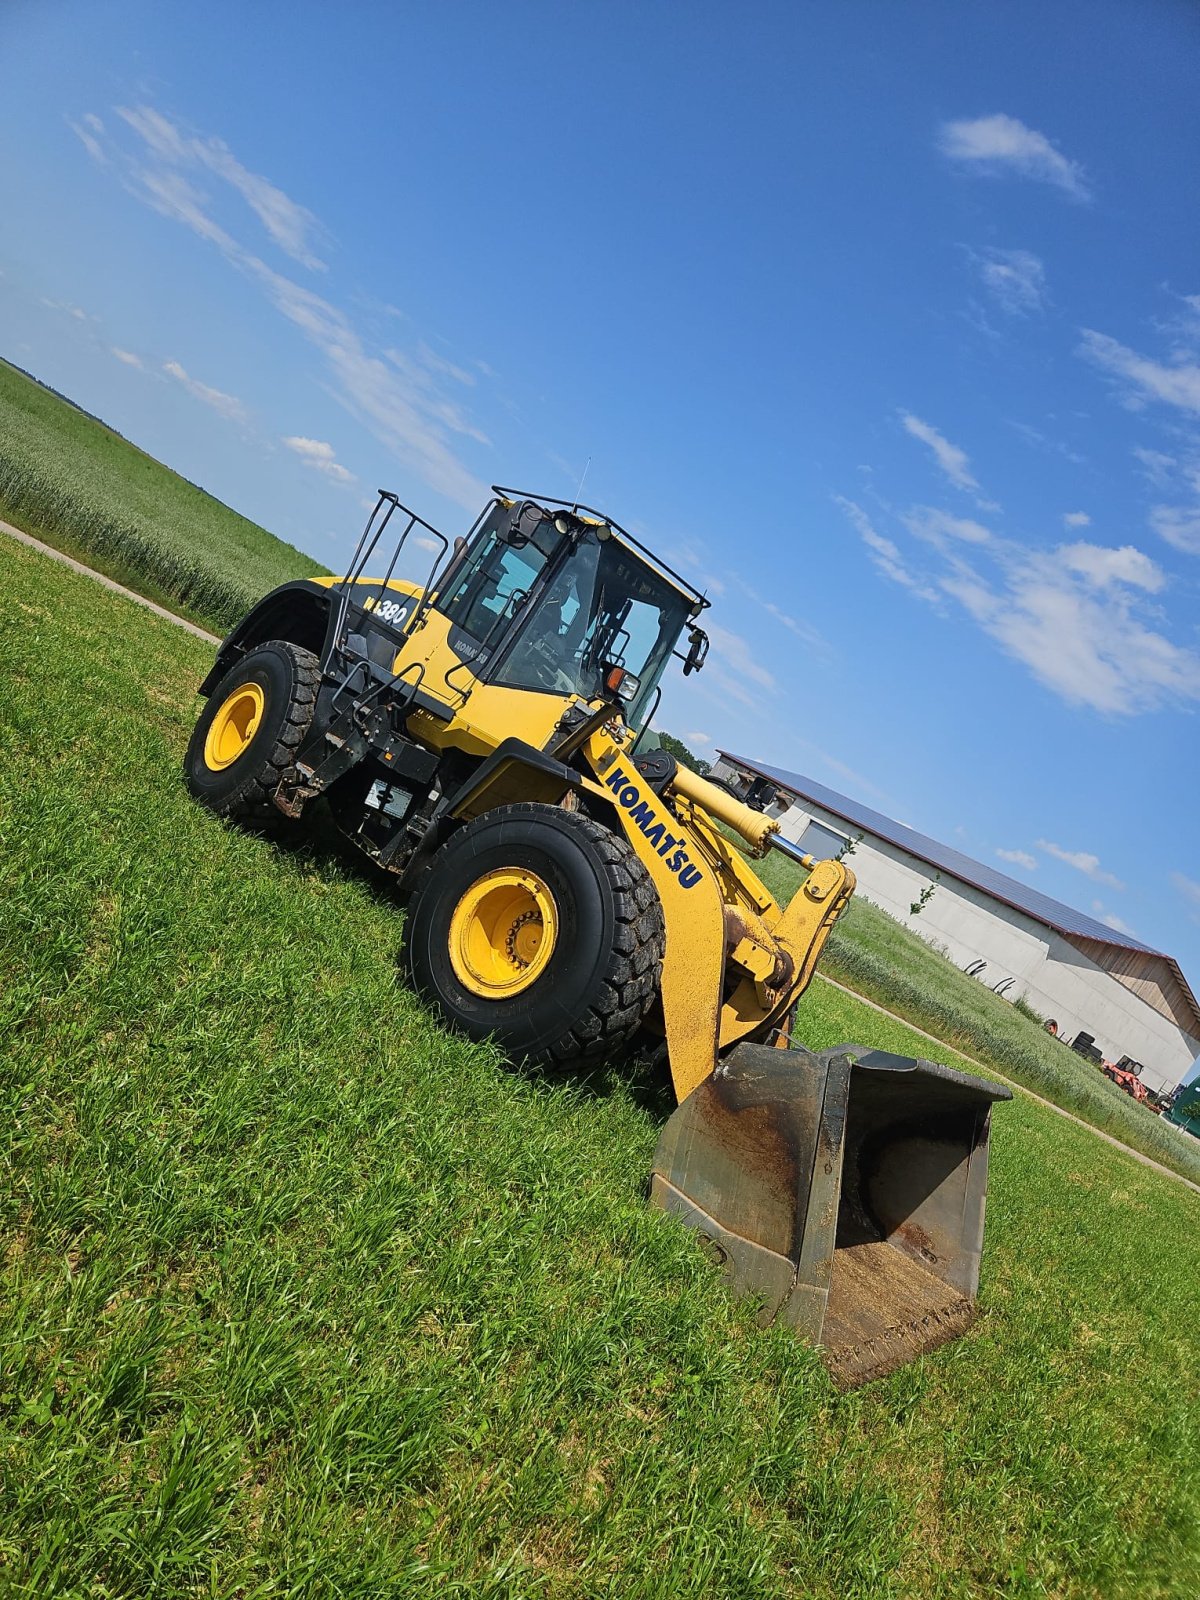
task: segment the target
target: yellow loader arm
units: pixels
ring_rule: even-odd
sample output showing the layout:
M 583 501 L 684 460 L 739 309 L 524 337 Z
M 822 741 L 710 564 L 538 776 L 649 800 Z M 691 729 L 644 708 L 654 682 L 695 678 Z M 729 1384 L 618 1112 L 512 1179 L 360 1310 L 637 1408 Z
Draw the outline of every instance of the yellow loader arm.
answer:
M 664 1028 L 674 1089 L 681 1103 L 714 1070 L 721 1054 L 742 1040 L 786 1044 L 791 1010 L 810 982 L 828 935 L 854 893 L 854 874 L 838 861 L 815 862 L 779 840 L 779 824 L 684 767 L 677 768 L 659 794 L 623 749 L 602 732 L 593 737 L 589 753 L 606 795 L 614 804 L 629 842 L 649 871 L 662 903 L 667 933 L 661 988 Z M 786 910 L 782 910 L 739 853 L 714 827 L 716 821 L 737 832 L 757 855 L 782 844 L 810 873 Z

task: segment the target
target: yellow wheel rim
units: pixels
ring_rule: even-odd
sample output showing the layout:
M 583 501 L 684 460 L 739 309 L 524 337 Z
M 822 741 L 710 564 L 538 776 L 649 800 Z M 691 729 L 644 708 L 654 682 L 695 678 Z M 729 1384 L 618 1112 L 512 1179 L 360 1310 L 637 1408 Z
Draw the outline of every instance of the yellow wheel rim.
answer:
M 557 942 L 558 918 L 555 902 L 547 885 L 535 872 L 508 867 L 485 874 L 466 891 L 453 911 L 449 934 L 449 953 L 453 971 L 464 989 L 490 1001 L 507 998 L 528 989 L 545 970 Z
M 210 770 L 219 771 L 232 765 L 250 746 L 259 728 L 265 706 L 265 693 L 257 683 L 246 683 L 236 687 L 218 709 L 206 735 L 203 760 Z

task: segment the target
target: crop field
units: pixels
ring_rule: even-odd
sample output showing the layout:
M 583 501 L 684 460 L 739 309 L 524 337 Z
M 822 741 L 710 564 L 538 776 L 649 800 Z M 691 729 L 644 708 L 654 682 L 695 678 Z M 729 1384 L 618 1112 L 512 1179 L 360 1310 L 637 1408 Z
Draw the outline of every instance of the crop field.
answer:
M 759 1330 L 674 1220 L 644 1209 L 643 1185 L 668 1099 L 662 1080 L 640 1065 L 584 1078 L 531 1076 L 442 1031 L 396 977 L 399 909 L 315 837 L 288 849 L 225 827 L 186 799 L 178 769 L 209 653 L 201 642 L 24 548 L 0 547 L 5 676 L 0 701 L 0 1227 L 0 1593 L 25 1597 L 539 1596 L 628 1597 L 1194 1596 L 1200 1590 L 1199 1197 L 1024 1097 L 996 1110 L 980 1324 L 963 1340 L 858 1393 L 836 1394 L 813 1352 L 782 1330 Z M 819 980 L 801 1008 L 801 1032 L 816 1048 L 847 1039 L 925 1054 L 925 1042 Z
M 832 935 L 821 963 L 823 972 L 1003 1075 L 1073 1113 L 1194 1182 L 1200 1183 L 1200 1142 L 1131 1099 L 1091 1064 L 1048 1036 L 1041 1027 L 872 903 L 856 898 Z M 777 853 L 758 865 L 767 884 L 785 904 L 803 877 L 802 869 Z
M 97 421 L 0 360 L 0 517 L 221 635 L 263 594 L 286 579 L 324 572 L 323 567 L 182 478 Z

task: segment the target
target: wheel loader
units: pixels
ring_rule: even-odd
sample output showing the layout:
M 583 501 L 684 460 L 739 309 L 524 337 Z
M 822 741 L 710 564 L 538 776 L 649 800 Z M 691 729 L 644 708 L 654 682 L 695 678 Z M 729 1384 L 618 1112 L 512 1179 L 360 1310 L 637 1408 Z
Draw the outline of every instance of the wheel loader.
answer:
M 710 643 L 699 622 L 708 600 L 613 519 L 583 505 L 498 487 L 468 534 L 453 541 L 382 490 L 344 576 L 292 581 L 266 595 L 223 641 L 200 690 L 206 701 L 184 758 L 193 797 L 220 815 L 254 825 L 294 822 L 321 799 L 341 830 L 406 898 L 405 957 L 413 984 L 456 1030 L 497 1041 L 513 1060 L 573 1065 L 644 1053 L 665 1059 L 679 1104 L 660 1134 L 649 1198 L 695 1230 L 730 1282 L 758 1299 L 760 1320 L 779 1319 L 822 1347 L 835 1380 L 849 1386 L 882 1374 L 964 1331 L 974 1316 L 982 1238 L 991 1104 L 1008 1092 L 945 1067 L 848 1045 L 814 1054 L 792 1040 L 794 1009 L 856 884 L 845 863 L 808 857 L 781 836 L 777 822 L 674 760 L 648 731 L 671 659 L 689 676 L 703 667 Z M 747 861 L 773 848 L 794 855 L 807 874 L 787 908 L 778 905 Z M 424 583 L 403 576 L 420 550 L 435 552 Z

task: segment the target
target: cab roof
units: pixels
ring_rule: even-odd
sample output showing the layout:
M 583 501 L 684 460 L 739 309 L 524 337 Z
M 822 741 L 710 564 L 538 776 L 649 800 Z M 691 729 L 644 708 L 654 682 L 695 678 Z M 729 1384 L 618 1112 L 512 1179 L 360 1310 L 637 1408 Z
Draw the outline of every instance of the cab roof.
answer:
M 710 600 L 635 537 L 609 516 L 579 502 L 493 485 L 493 493 L 508 503 L 527 502 L 540 506 L 550 512 L 557 508 L 563 508 L 572 516 L 593 526 L 607 526 L 624 544 L 643 558 L 690 601 L 693 617 L 710 606 Z

